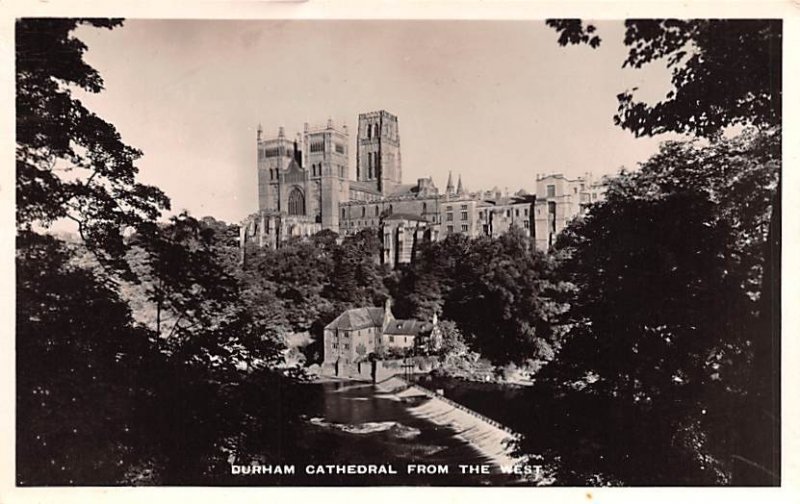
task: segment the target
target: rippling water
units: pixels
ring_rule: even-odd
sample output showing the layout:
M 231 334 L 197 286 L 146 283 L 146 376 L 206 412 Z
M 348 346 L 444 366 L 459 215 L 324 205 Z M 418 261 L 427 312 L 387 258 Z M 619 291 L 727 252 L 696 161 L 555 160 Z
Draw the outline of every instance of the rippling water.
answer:
M 426 398 L 410 398 L 400 401 L 395 395 L 383 393 L 370 384 L 342 382 L 306 385 L 315 391 L 307 413 L 308 429 L 304 445 L 309 452 L 307 464 L 390 464 L 400 474 L 344 475 L 305 475 L 305 463 L 297 466 L 297 475 L 281 479 L 283 484 L 322 485 L 484 485 L 509 483 L 513 478 L 503 474 L 482 475 L 461 473 L 458 464 L 489 464 L 490 461 L 465 441 L 457 437 L 454 430 L 414 416 L 407 409 L 430 399 Z M 449 473 L 432 475 L 407 474 L 408 464 L 437 465 L 447 466 Z

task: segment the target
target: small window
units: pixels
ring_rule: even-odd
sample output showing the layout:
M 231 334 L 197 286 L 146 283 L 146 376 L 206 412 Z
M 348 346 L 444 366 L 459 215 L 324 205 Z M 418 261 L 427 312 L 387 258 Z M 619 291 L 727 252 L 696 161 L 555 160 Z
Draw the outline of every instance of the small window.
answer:
M 547 188 L 547 197 L 555 197 L 555 185 L 548 185 Z
M 365 217 L 366 213 L 366 208 L 364 207 L 362 207 L 362 215 L 360 216 Z
M 468 230 L 468 225 L 466 224 L 462 224 L 461 229 L 462 232 L 467 232 Z
M 464 204 L 462 205 L 461 206 L 461 210 L 467 210 L 468 206 L 469 205 Z
M 390 343 L 394 343 L 394 336 L 390 336 L 389 339 Z
M 463 220 L 467 220 L 468 218 L 468 212 L 461 212 L 461 219 Z
M 378 216 L 379 214 L 379 207 L 376 205 L 374 210 L 375 216 Z
M 454 230 L 452 225 L 448 225 L 446 229 L 447 229 L 447 233 L 453 233 L 453 229 Z
M 515 209 L 515 216 L 518 217 L 519 217 L 519 209 Z
M 449 221 L 453 221 L 453 213 L 451 212 L 446 214 L 446 220 Z

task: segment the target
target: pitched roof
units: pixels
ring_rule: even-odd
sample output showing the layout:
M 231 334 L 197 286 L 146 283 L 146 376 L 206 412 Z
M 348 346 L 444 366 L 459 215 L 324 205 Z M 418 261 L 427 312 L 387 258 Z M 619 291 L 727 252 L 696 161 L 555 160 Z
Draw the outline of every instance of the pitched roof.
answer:
M 327 329 L 355 330 L 370 327 L 378 327 L 382 326 L 384 314 L 384 309 L 377 307 L 371 307 L 367 308 L 358 308 L 347 310 L 325 327 Z
M 415 336 L 432 329 L 432 324 L 412 319 L 406 319 L 404 320 L 392 320 L 387 326 L 383 333 L 389 335 L 411 335 Z
M 402 185 L 395 186 L 389 195 L 389 197 L 397 197 L 402 196 L 415 195 L 419 192 L 417 184 L 404 184 Z
M 369 193 L 376 195 L 381 195 L 381 193 L 374 188 L 371 184 L 372 183 L 352 180 L 348 182 L 351 190 L 356 190 Z
M 408 213 L 394 213 L 384 218 L 385 221 L 392 220 L 407 220 L 412 221 L 427 222 L 427 220 L 419 215 Z

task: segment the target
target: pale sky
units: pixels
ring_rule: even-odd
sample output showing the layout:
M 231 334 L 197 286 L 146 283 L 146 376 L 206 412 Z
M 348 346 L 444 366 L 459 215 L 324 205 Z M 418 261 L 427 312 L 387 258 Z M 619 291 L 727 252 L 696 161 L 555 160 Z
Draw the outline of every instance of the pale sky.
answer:
M 89 108 L 117 127 L 125 142 L 145 152 L 139 163 L 140 181 L 160 187 L 172 199 L 173 211 L 187 210 L 197 217 L 208 215 L 234 223 L 257 210 L 256 129 L 260 122 L 268 138 L 284 125 L 288 136 L 302 131 L 304 122 L 323 123 L 329 118 L 351 129 L 350 176 L 354 177 L 356 124 L 358 113 L 384 109 L 399 117 L 404 183 L 428 176 L 443 190 L 449 170 L 461 175 L 467 190 L 501 188 L 533 190 L 536 173 L 562 173 L 571 177 L 590 171 L 597 175 L 614 173 L 622 166 L 632 168 L 655 152 L 662 138 L 637 139 L 613 124 L 617 94 L 634 86 L 645 100 L 658 100 L 670 89 L 669 75 L 663 67 L 634 70 L 620 68 L 627 50 L 622 43 L 623 21 L 597 22 L 603 43 L 598 50 L 583 46 L 559 47 L 556 32 L 538 21 L 240 21 L 130 20 L 113 31 L 82 27 L 76 34 L 89 46 L 85 58 L 104 78 L 106 90 L 98 95 L 81 96 Z

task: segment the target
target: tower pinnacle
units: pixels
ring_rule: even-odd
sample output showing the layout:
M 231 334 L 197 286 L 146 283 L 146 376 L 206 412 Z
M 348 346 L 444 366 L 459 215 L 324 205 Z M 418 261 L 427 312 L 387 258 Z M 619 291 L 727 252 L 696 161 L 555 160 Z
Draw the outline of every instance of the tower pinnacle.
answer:
M 448 176 L 448 178 L 446 186 L 446 194 L 451 196 L 454 192 L 454 188 L 452 180 L 452 173 L 453 172 L 449 171 Z

